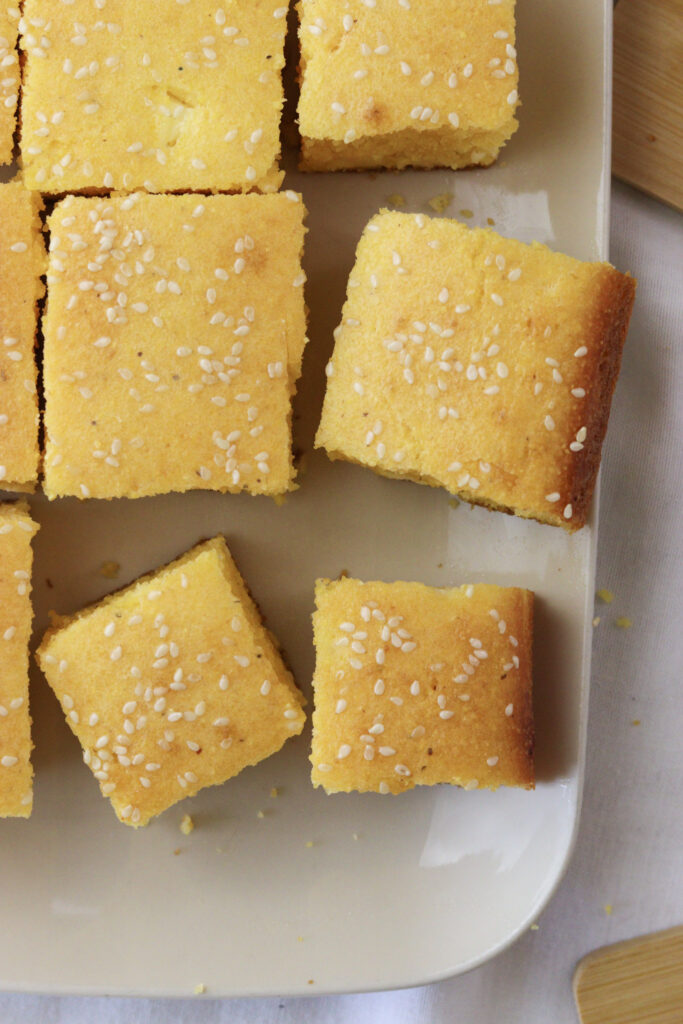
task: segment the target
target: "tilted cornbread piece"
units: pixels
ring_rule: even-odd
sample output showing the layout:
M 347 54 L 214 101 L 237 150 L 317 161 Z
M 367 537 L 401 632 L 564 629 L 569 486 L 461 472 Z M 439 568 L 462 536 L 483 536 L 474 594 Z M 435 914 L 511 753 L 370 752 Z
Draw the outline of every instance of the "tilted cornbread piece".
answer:
M 171 805 L 205 787 L 221 783 L 279 750 L 288 738 L 301 732 L 305 721 L 304 700 L 283 663 L 271 635 L 265 628 L 221 536 L 199 545 L 178 560 L 72 617 L 56 618 L 38 650 L 38 661 L 84 751 L 84 758 L 122 823 L 141 827 Z
M 275 495 L 292 488 L 291 402 L 300 373 L 306 327 L 300 258 L 304 235 L 302 202 L 296 193 L 263 196 L 150 196 L 143 193 L 116 199 L 66 198 L 50 217 L 49 296 L 43 325 L 46 447 L 44 487 L 48 496 L 133 497 L 193 488 Z
M 6 3 L 0 9 L 0 164 L 10 164 L 13 158 L 13 141 L 16 124 L 16 114 L 20 82 L 20 70 L 17 49 L 19 9 Z
M 39 527 L 31 518 L 27 503 L 20 502 L 15 504 L 0 504 L 0 817 L 16 816 L 27 817 L 31 815 L 33 798 L 32 786 L 33 772 L 30 757 L 32 747 L 28 684 L 28 650 L 33 615 L 31 601 L 32 539 Z
M 37 370 L 34 351 L 36 342 L 37 304 L 45 291 L 41 277 L 45 272 L 47 262 L 40 215 L 43 206 L 39 196 L 24 189 L 18 181 L 0 185 L 0 489 L 33 490 L 37 480 L 40 455 L 38 445 L 38 401 L 36 391 Z
M 475 0 L 423 0 L 412 4 L 405 0 L 300 0 L 301 92 L 298 111 L 302 145 L 302 170 L 322 171 L 383 167 L 387 168 L 488 165 L 517 128 L 518 78 L 515 44 L 514 0 Z
M 531 666 L 533 595 L 530 591 L 482 584 L 439 590 L 417 583 L 363 582 L 345 577 L 335 582 L 319 580 L 316 586 L 313 740 L 311 757 L 313 783 L 329 793 L 354 790 L 396 794 L 417 785 L 449 783 L 469 789 L 505 786 L 534 787 Z
M 232 191 L 276 191 L 283 177 L 278 167 L 280 114 L 283 101 L 282 74 L 287 5 L 279 0 L 168 0 L 162 3 L 121 0 L 24 0 L 21 45 L 26 55 L 21 122 L 21 153 L 26 183 L 31 188 L 52 194 L 88 190 L 131 190 L 144 188 L 151 192 L 197 189 Z
M 584 263 L 537 244 L 528 245 L 450 220 L 383 212 L 371 220 L 360 241 L 331 363 L 317 444 L 332 456 L 363 464 L 381 473 L 442 487 L 466 500 L 575 531 L 585 525 L 635 293 L 635 280 L 605 263 Z

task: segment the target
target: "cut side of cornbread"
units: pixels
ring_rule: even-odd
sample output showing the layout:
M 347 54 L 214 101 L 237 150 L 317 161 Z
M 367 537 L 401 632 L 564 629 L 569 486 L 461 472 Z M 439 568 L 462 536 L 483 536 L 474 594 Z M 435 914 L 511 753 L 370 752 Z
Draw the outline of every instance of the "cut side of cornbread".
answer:
M 283 102 L 282 74 L 287 5 L 279 0 L 173 0 L 164 3 L 99 0 L 24 0 L 20 42 L 26 56 L 21 121 L 21 157 L 27 186 L 45 193 L 147 189 L 151 192 L 186 190 L 275 191 L 284 177 L 278 166 L 280 114 Z
M 16 114 L 20 82 L 20 70 L 17 48 L 19 13 L 18 7 L 5 3 L 0 8 L 0 165 L 12 163 L 13 157 L 14 135 L 16 127 Z
M 446 219 L 383 212 L 371 220 L 360 241 L 328 375 L 327 390 L 316 443 L 333 457 L 354 461 L 383 473 L 441 487 L 470 501 L 575 531 L 585 525 L 635 293 L 635 280 L 605 263 L 584 263 L 537 244 L 528 245 Z
M 499 0 L 495 3 L 466 0 L 371 0 L 300 0 L 301 92 L 298 111 L 302 145 L 301 169 L 315 171 L 385 167 L 389 168 L 490 165 L 517 127 L 518 77 L 515 43 L 514 0 Z
M 316 649 L 311 780 L 329 793 L 354 790 L 396 794 L 419 785 L 450 783 L 468 789 L 511 786 L 534 787 L 531 647 L 533 626 L 533 595 L 530 591 L 482 584 L 441 590 L 410 582 L 382 583 L 346 579 L 317 581 L 314 635 Z
M 178 560 L 73 616 L 55 618 L 38 651 L 38 661 L 83 749 L 86 761 L 122 823 L 142 826 L 171 805 L 205 787 L 221 783 L 279 750 L 288 738 L 301 732 L 305 721 L 303 697 L 283 663 L 272 636 L 266 630 L 221 536 L 199 545 Z
M 266 196 L 151 196 L 141 193 L 118 199 L 69 198 L 58 204 L 50 219 L 49 294 L 43 328 L 45 340 L 46 447 L 44 488 L 50 498 L 65 495 L 106 498 L 203 489 L 276 495 L 292 488 L 291 403 L 300 371 L 307 330 L 301 264 L 304 209 L 298 194 L 289 192 Z
M 46 255 L 40 215 L 43 206 L 39 196 L 24 189 L 20 182 L 15 181 L 0 186 L 0 489 L 33 490 L 37 480 L 40 456 L 38 444 L 38 401 L 36 391 L 37 372 L 35 354 L 37 319 L 37 303 L 44 293 L 43 275 L 46 269 Z
M 38 529 L 25 502 L 0 505 L 0 817 L 29 817 L 32 811 L 33 795 L 33 770 L 30 760 L 32 748 L 28 682 L 28 648 L 32 624 L 31 585 L 32 556 L 31 541 Z

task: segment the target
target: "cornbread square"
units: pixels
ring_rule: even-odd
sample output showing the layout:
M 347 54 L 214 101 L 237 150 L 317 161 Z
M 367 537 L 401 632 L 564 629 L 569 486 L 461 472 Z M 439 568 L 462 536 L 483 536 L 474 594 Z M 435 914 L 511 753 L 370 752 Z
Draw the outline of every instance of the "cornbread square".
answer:
M 0 185 L 0 345 L 0 488 L 16 490 L 32 490 L 37 480 L 40 455 L 38 445 L 38 403 L 36 391 L 37 370 L 34 352 L 38 314 L 37 303 L 44 293 L 44 285 L 41 277 L 45 272 L 47 262 L 40 215 L 43 206 L 39 196 L 24 189 L 18 181 Z
M 84 751 L 84 758 L 122 823 L 140 827 L 173 804 L 207 786 L 219 784 L 278 751 L 289 737 L 301 733 L 305 720 L 304 699 L 284 665 L 272 637 L 264 626 L 221 536 L 198 545 L 176 561 L 74 616 L 55 618 L 38 651 L 38 661 Z
M 0 817 L 29 817 L 32 811 L 33 795 L 32 787 L 33 771 L 30 759 L 32 748 L 28 684 L 28 648 L 32 626 L 31 585 L 32 554 L 31 541 L 39 526 L 32 520 L 26 502 L 0 505 Z
M 437 589 L 410 582 L 383 583 L 344 578 L 334 582 L 325 579 L 317 581 L 314 635 L 316 650 L 311 781 L 329 793 L 354 790 L 396 794 L 419 785 L 449 783 L 469 789 L 504 786 L 534 787 L 531 665 L 533 598 L 531 591 L 488 585 L 471 585 L 450 589 Z
M 16 114 L 20 82 L 20 72 L 17 48 L 19 9 L 5 4 L 0 9 L 0 165 L 12 163 L 13 157 L 13 139 L 16 126 Z
M 31 188 L 52 194 L 78 191 L 147 189 L 150 193 L 180 190 L 276 191 L 282 179 L 278 159 L 287 4 L 279 0 L 167 0 L 163 3 L 103 0 L 24 0 L 21 43 L 26 59 L 22 105 L 21 152 L 26 184 Z
M 393 0 L 300 0 L 301 82 L 299 120 L 302 143 L 302 170 L 319 171 L 384 167 L 388 168 L 489 165 L 517 128 L 518 78 L 515 44 L 514 0 L 422 0 L 418 3 Z
M 275 495 L 292 488 L 291 401 L 300 374 L 306 326 L 300 258 L 304 235 L 302 202 L 296 193 L 265 196 L 150 196 L 140 192 L 125 198 L 66 198 L 50 217 L 49 296 L 43 325 L 46 449 L 44 488 L 48 496 L 133 497 L 193 488 Z
M 331 362 L 317 445 L 332 456 L 363 464 L 381 473 L 444 488 L 466 500 L 575 531 L 585 525 L 635 293 L 635 280 L 605 263 L 585 263 L 536 244 L 529 245 L 446 219 L 382 212 L 370 221 L 360 242 Z

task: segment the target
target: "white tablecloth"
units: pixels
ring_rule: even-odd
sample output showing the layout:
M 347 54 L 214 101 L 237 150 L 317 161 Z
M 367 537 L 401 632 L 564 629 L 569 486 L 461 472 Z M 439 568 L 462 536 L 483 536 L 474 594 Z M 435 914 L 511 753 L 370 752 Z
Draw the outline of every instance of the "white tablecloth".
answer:
M 386 993 L 291 1000 L 212 1000 L 207 995 L 181 1001 L 54 997 L 0 994 L 0 1024 L 224 1024 L 287 1024 L 353 1022 L 357 1024 L 499 1024 L 505 1022 L 576 1024 L 571 982 L 575 964 L 586 952 L 607 943 L 683 922 L 682 709 L 683 637 L 680 509 L 683 505 L 683 257 L 683 219 L 677 213 L 617 183 L 613 188 L 611 260 L 618 268 L 632 271 L 639 280 L 637 300 L 604 452 L 597 585 L 614 591 L 613 604 L 598 604 L 595 637 L 585 797 L 578 842 L 568 873 L 535 929 L 494 960 L 464 976 L 424 988 Z M 630 629 L 615 626 L 620 616 L 633 620 Z

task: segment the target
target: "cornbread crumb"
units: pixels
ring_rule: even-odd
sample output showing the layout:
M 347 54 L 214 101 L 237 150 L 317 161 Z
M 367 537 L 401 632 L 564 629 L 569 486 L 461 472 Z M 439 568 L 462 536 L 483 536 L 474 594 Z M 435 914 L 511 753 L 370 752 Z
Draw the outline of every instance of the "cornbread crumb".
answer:
M 109 579 L 114 579 L 118 577 L 120 570 L 120 563 L 113 561 L 104 561 L 99 568 L 99 574 L 103 577 Z
M 193 831 L 195 827 L 194 822 L 191 816 L 186 813 L 181 820 L 179 827 L 180 831 L 186 836 L 190 835 Z
M 314 844 L 313 841 L 308 841 L 305 843 L 305 847 L 311 849 L 309 848 L 313 848 Z
M 193 991 L 194 995 L 201 995 L 206 993 L 206 985 L 202 983 L 196 985 Z
M 38 661 L 84 751 L 84 762 L 90 767 L 121 822 L 140 827 L 172 805 L 206 786 L 220 784 L 279 750 L 288 738 L 301 732 L 305 721 L 303 699 L 262 622 L 221 536 L 194 547 L 181 558 L 71 617 L 56 617 L 38 649 Z
M 530 930 L 533 931 L 539 930 L 539 925 L 536 923 L 534 923 L 530 925 Z
M 640 726 L 641 724 L 641 720 L 639 719 L 633 719 L 631 723 L 632 726 Z
M 597 598 L 602 602 L 606 604 L 611 604 L 614 599 L 614 594 L 610 589 L 602 588 L 597 591 Z
M 531 688 L 532 595 L 529 591 L 485 585 L 440 590 L 412 582 L 382 583 L 347 579 L 340 581 L 319 580 L 316 585 L 316 610 L 313 618 L 316 653 L 312 753 L 312 782 L 327 792 L 371 791 L 385 794 L 445 782 L 471 789 L 511 785 L 534 788 Z
M 49 299 L 44 323 L 46 412 L 45 490 L 49 498 L 71 495 L 81 498 L 135 497 L 196 489 L 275 495 L 295 486 L 291 447 L 291 407 L 307 335 L 300 255 L 304 241 L 303 206 L 296 192 L 265 196 L 136 195 L 109 199 L 69 198 L 59 203 L 50 218 Z
M 518 85 L 513 0 L 495 4 L 471 3 L 461 0 L 420 0 L 419 4 L 404 3 L 381 4 L 368 0 L 300 0 L 301 90 L 298 113 L 302 144 L 302 169 L 322 171 L 345 169 L 488 165 L 517 128 Z
M 266 815 L 264 811 L 263 810 L 259 810 L 256 815 L 258 819 L 264 819 Z
M 427 204 L 435 213 L 440 214 L 444 212 L 452 204 L 454 197 L 452 193 L 442 193 L 437 195 L 436 195 L 427 201 Z
M 469 209 L 462 209 L 458 211 L 460 216 L 466 219 L 470 219 L 474 217 L 473 211 Z
M 387 196 L 387 200 L 388 204 L 397 208 L 403 208 L 406 204 L 406 199 L 404 195 L 399 193 L 395 193 Z
M 606 916 L 611 916 L 613 911 L 613 906 L 610 904 L 605 904 L 604 909 Z
M 627 629 L 632 628 L 633 622 L 630 618 L 626 617 L 618 617 L 615 622 L 616 626 L 620 628 Z
M 33 770 L 30 759 L 32 747 L 28 681 L 29 654 L 28 650 L 33 615 L 31 601 L 32 552 L 31 541 L 39 527 L 31 518 L 28 503 L 23 502 L 0 504 L 0 817 L 29 817 L 32 811 L 33 795 Z
M 233 0 L 221 6 L 213 0 L 194 0 L 190 3 L 131 3 L 127 0 L 106 0 L 76 0 L 60 4 L 51 0 L 24 0 L 21 43 L 25 59 L 21 120 L 21 152 L 24 177 L 29 188 L 52 194 L 100 190 L 165 192 L 183 190 L 276 191 L 284 177 L 278 167 L 286 6 L 279 0 Z
M 595 628 L 599 625 L 601 621 L 601 617 L 597 616 L 593 618 L 592 623 L 593 627 Z
M 272 787 L 269 794 L 271 798 L 278 798 L 280 794 L 278 788 L 276 787 Z
M 0 67 L 3 75 L 0 81 L 0 164 L 10 164 L 13 158 L 13 138 L 16 126 L 16 114 L 20 82 L 20 70 L 17 49 L 19 8 L 5 4 L 0 9 Z
M 359 244 L 333 353 L 327 367 L 327 388 L 316 443 L 331 456 L 367 466 L 382 474 L 445 488 L 465 500 L 565 528 L 571 533 L 585 525 L 635 291 L 635 281 L 607 264 L 581 262 L 535 243 L 528 245 L 448 219 L 382 211 L 369 222 Z
M 40 214 L 43 207 L 40 197 L 28 192 L 18 180 L 0 186 L 0 356 L 0 489 L 28 491 L 35 489 L 39 468 L 37 374 L 35 354 L 37 319 L 37 303 L 45 292 L 41 276 L 45 272 L 46 258 Z M 2 30 L 0 26 L 0 55 L 2 51 Z M 0 111 L 2 106 L 0 84 Z

